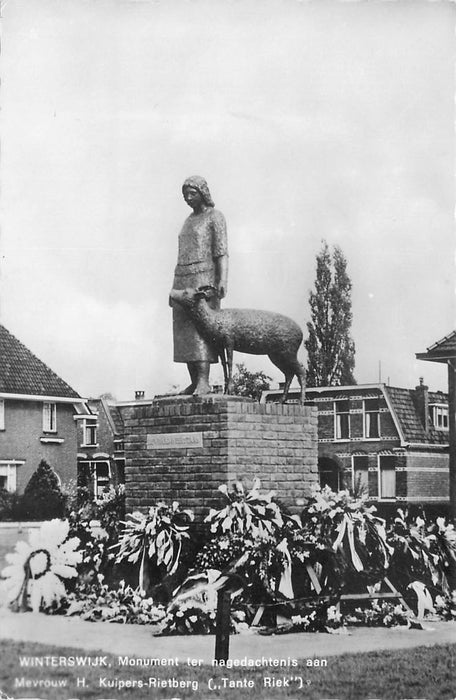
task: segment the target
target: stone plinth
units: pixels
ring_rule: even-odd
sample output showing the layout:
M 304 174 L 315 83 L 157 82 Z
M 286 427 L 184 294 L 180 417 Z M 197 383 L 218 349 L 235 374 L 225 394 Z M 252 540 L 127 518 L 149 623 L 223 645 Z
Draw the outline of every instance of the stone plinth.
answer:
M 255 477 L 261 478 L 261 491 L 273 489 L 280 500 L 294 511 L 299 511 L 303 499 L 310 494 L 310 487 L 318 481 L 317 460 L 317 415 L 315 407 L 290 404 L 261 404 L 249 399 L 215 394 L 202 397 L 183 396 L 158 398 L 150 403 L 124 408 L 126 471 L 127 511 L 146 509 L 161 500 L 169 501 L 177 500 L 181 506 L 193 508 L 197 520 L 201 520 L 212 507 L 218 508 L 224 503 L 218 488 L 221 484 L 241 480 L 249 487 Z

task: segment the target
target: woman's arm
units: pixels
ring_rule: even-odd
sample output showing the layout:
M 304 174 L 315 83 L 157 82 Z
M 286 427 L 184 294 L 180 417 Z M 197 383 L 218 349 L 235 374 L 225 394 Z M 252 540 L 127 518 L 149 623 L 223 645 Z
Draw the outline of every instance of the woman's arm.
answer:
M 228 270 L 228 255 L 227 254 L 220 256 L 215 259 L 216 273 L 216 288 L 220 299 L 225 297 L 227 292 Z

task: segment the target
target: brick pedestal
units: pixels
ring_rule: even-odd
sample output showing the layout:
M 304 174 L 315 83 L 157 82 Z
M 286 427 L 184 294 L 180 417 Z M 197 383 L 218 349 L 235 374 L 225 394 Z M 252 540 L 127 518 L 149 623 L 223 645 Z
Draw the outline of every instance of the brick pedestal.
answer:
M 169 502 L 177 500 L 182 507 L 192 508 L 198 521 L 205 517 L 211 507 L 219 508 L 223 502 L 218 486 L 241 479 L 249 488 L 254 478 L 259 477 L 261 481 L 261 491 L 274 490 L 278 498 L 293 511 L 299 511 L 303 499 L 310 494 L 310 487 L 318 481 L 317 460 L 317 416 L 315 407 L 298 405 L 260 404 L 249 399 L 214 394 L 203 397 L 184 396 L 157 398 L 153 402 L 124 409 L 127 507 L 127 511 L 144 510 L 161 500 Z

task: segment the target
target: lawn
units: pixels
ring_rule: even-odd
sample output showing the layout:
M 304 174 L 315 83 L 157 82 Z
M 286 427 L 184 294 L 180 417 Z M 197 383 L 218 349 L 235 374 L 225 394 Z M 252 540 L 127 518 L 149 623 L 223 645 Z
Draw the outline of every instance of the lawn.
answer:
M 2 640 L 0 644 L 1 663 L 0 678 L 0 690 L 13 698 L 41 698 L 45 700 L 67 700 L 71 698 L 99 700 L 143 700 L 153 698 L 159 700 L 191 698 L 198 700 L 212 700 L 220 698 L 234 700 L 257 698 L 264 700 L 287 698 L 354 700 L 377 698 L 384 700 L 403 700 L 407 698 L 422 698 L 426 700 L 451 700 L 456 697 L 456 645 L 445 645 L 393 651 L 329 657 L 326 668 L 307 668 L 304 661 L 294 668 L 263 667 L 247 671 L 239 668 L 224 669 L 205 666 L 194 668 L 181 663 L 177 666 L 144 667 L 120 665 L 118 656 L 106 655 L 102 652 L 89 652 L 92 662 L 101 660 L 102 666 L 68 667 L 73 657 L 88 658 L 87 652 L 76 649 Z M 50 667 L 21 667 L 19 658 L 24 657 L 49 657 Z

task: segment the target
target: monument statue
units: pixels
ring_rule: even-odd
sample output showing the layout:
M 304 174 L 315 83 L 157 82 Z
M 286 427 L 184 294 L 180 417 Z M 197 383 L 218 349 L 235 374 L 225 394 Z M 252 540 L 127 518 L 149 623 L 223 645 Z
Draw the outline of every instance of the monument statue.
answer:
M 173 281 L 173 290 L 183 290 L 187 288 L 197 288 L 208 285 L 215 288 L 216 292 L 208 302 L 212 309 L 220 309 L 220 301 L 227 293 L 228 257 L 226 223 L 223 214 L 216 210 L 206 180 L 199 176 L 193 176 L 186 179 L 182 187 L 183 198 L 193 211 L 185 221 L 179 236 L 178 249 L 178 258 Z M 181 393 L 200 395 L 210 393 L 209 375 L 210 363 L 218 363 L 218 350 L 208 338 L 201 335 L 187 309 L 170 298 L 170 304 L 173 309 L 174 362 L 187 363 L 191 384 Z

